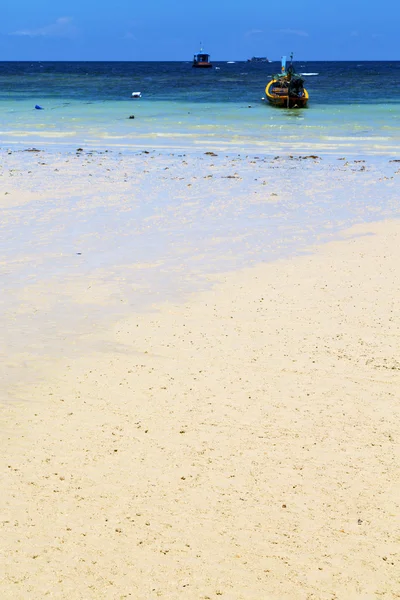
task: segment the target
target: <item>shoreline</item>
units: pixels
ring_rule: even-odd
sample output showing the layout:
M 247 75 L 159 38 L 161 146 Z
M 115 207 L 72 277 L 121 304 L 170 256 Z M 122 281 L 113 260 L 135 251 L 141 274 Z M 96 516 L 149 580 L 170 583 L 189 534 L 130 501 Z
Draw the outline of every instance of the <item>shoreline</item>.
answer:
M 344 239 L 313 248 L 313 253 L 225 274 L 210 290 L 195 293 L 185 303 L 167 302 L 151 313 L 134 313 L 111 329 L 91 334 L 102 345 L 88 355 L 60 360 L 46 380 L 19 389 L 20 402 L 3 406 L 1 429 L 5 478 L 3 505 L 4 578 L 0 588 L 6 600 L 55 595 L 60 598 L 184 598 L 275 599 L 397 597 L 399 560 L 397 535 L 399 406 L 397 400 L 400 383 L 398 303 L 400 276 L 397 254 L 400 220 L 358 225 L 343 233 Z
M 51 153 L 26 149 L 20 152 L 3 153 L 0 173 L 2 220 L 2 274 L 3 296 L 0 302 L 0 326 L 4 333 L 0 350 L 2 379 L 12 384 L 21 379 L 31 380 L 48 358 L 64 353 L 71 355 L 92 351 L 88 341 L 93 330 L 99 331 L 132 312 L 147 310 L 165 301 L 177 301 L 210 287 L 220 274 L 303 254 L 316 244 L 340 238 L 340 232 L 353 224 L 393 218 L 400 215 L 396 188 L 400 170 L 398 162 L 390 158 L 346 160 L 309 155 L 287 157 L 206 152 L 188 153 L 142 151 L 133 155 L 124 155 L 105 150 L 100 153 L 76 150 L 72 153 Z
M 29 151 L 33 148 L 53 155 L 68 154 L 74 153 L 78 147 L 82 147 L 86 153 L 119 153 L 127 156 L 134 156 L 143 152 L 166 153 L 187 153 L 191 155 L 201 155 L 208 151 L 223 153 L 229 156 L 241 155 L 246 156 L 255 155 L 272 158 L 278 154 L 283 158 L 287 158 L 293 155 L 296 159 L 306 155 L 317 154 L 322 158 L 334 160 L 344 156 L 349 159 L 381 160 L 385 159 L 396 160 L 399 156 L 399 145 L 395 139 L 392 146 L 382 145 L 375 145 L 374 149 L 370 150 L 371 142 L 383 142 L 386 138 L 367 138 L 363 140 L 357 137 L 346 138 L 340 141 L 348 142 L 341 145 L 336 139 L 330 145 L 315 141 L 307 142 L 290 140 L 283 145 L 275 146 L 273 151 L 265 148 L 265 140 L 253 145 L 248 145 L 244 142 L 228 142 L 222 143 L 214 140 L 211 134 L 209 139 L 205 139 L 198 143 L 186 144 L 178 143 L 174 145 L 154 141 L 151 136 L 143 136 L 143 141 L 138 142 L 130 139 L 123 143 L 112 143 L 110 139 L 106 137 L 95 140 L 82 139 L 82 135 L 75 140 L 62 144 L 39 138 L 26 139 L 22 141 L 8 140 L 0 146 L 0 152 L 20 152 Z M 171 138 L 171 134 L 162 134 L 160 138 Z M 365 141 L 365 147 L 360 148 L 360 142 Z M 349 145 L 348 141 L 357 142 L 354 146 Z M 60 133 L 60 138 L 65 137 L 65 133 Z

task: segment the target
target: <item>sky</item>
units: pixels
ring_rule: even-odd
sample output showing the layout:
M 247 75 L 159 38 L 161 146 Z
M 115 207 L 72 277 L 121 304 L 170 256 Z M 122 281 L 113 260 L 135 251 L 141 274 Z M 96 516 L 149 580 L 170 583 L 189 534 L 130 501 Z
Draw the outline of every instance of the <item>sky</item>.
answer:
M 0 26 L 0 60 L 70 60 L 183 61 L 192 59 L 194 53 L 200 51 L 200 41 L 213 60 L 245 60 L 253 56 L 266 56 L 272 60 L 280 60 L 281 55 L 293 53 L 298 60 L 400 60 L 399 28 L 400 24 L 400 0 L 388 0 L 380 5 L 370 0 L 285 0 L 278 3 L 264 0 L 203 0 L 196 2 L 177 0 L 141 0 L 67 0 L 0 0 L 3 5 Z

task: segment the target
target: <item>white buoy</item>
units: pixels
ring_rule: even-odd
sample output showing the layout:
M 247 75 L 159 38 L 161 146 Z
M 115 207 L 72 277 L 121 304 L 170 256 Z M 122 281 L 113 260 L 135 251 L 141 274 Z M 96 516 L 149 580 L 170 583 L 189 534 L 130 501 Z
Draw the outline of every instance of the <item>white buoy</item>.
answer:
M 141 92 L 132 92 L 132 98 L 141 98 Z

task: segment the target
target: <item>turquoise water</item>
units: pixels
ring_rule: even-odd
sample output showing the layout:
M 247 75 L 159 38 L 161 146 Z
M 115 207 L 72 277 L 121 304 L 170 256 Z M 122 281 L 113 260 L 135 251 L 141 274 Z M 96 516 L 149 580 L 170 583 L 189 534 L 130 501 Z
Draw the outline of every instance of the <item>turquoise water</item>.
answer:
M 271 75 L 279 69 L 279 64 L 256 64 L 239 62 L 234 64 L 216 63 L 216 69 L 201 71 L 192 69 L 190 63 L 0 63 L 0 139 L 3 147 L 38 145 L 49 149 L 67 147 L 139 149 L 143 148 L 212 149 L 243 152 L 278 153 L 315 152 L 352 155 L 397 155 L 400 141 L 400 62 L 353 63 L 311 62 L 295 64 L 297 71 L 303 73 L 311 97 L 308 109 L 281 110 L 270 106 L 261 100 L 265 86 Z M 132 91 L 141 91 L 141 99 L 131 99 Z M 35 104 L 42 106 L 45 110 L 35 110 Z

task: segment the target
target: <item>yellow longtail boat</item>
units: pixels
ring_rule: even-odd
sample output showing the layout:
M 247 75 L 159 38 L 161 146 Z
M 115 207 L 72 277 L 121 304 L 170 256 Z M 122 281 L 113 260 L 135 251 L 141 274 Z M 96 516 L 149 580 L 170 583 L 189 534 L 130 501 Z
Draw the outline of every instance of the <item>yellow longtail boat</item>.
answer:
M 291 53 L 291 61 L 289 66 L 286 70 L 286 56 L 282 57 L 281 69 L 281 73 L 272 76 L 271 80 L 267 85 L 265 89 L 266 97 L 269 103 L 275 106 L 287 108 L 302 108 L 306 107 L 309 99 L 309 95 L 304 85 L 304 81 L 301 76 L 295 73 L 292 60 L 294 55 Z

